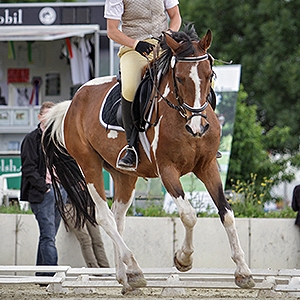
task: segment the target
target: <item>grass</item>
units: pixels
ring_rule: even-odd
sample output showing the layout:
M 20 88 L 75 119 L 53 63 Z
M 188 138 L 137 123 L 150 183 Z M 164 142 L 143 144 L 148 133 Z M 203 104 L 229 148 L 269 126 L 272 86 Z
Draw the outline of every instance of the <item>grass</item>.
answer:
M 28 211 L 23 210 L 17 205 L 13 204 L 8 206 L 2 205 L 0 207 L 0 213 L 3 214 L 32 214 L 32 213 L 31 209 L 27 210 Z
M 177 212 L 170 214 L 165 212 L 163 208 L 163 200 L 159 199 L 154 199 L 150 200 L 142 200 L 136 201 L 136 207 L 131 206 L 128 211 L 127 216 L 134 216 L 157 217 L 179 217 Z M 234 204 L 231 205 L 235 213 L 235 218 L 296 218 L 297 213 L 293 211 L 291 207 L 285 207 L 280 210 L 265 212 L 261 209 L 257 210 L 252 207 L 251 214 L 248 208 L 246 212 L 240 209 Z M 25 211 L 21 209 L 17 202 L 10 202 L 9 206 L 4 205 L 0 206 L 0 214 L 32 214 L 31 209 Z M 209 213 L 204 211 L 197 213 L 197 217 L 219 217 L 218 213 Z M 111 208 L 112 199 L 108 199 L 108 203 Z

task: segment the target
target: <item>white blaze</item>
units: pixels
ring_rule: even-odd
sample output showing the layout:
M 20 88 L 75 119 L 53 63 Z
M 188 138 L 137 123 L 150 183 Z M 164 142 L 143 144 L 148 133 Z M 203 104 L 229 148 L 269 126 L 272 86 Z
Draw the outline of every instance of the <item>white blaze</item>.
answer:
M 189 77 L 191 78 L 194 83 L 195 87 L 195 95 L 194 108 L 199 108 L 201 106 L 200 101 L 201 90 L 200 89 L 200 79 L 198 75 L 198 71 L 197 66 L 198 68 L 198 62 L 196 65 L 192 66 Z
M 195 65 L 191 67 L 190 73 L 189 76 L 192 80 L 194 82 L 195 92 L 195 98 L 193 108 L 199 108 L 201 107 L 200 98 L 201 94 L 201 90 L 200 85 L 201 81 L 198 74 L 198 63 L 195 64 Z M 200 116 L 196 116 L 191 119 L 190 127 L 192 128 L 192 129 L 194 133 L 199 132 L 200 132 L 201 117 Z

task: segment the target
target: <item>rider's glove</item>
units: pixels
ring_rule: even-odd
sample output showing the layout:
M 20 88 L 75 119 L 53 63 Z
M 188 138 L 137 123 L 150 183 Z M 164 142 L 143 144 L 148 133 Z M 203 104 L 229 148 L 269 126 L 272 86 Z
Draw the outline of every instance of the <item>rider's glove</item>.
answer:
M 136 46 L 135 49 L 135 51 L 139 52 L 140 54 L 144 56 L 150 54 L 151 51 L 153 50 L 154 46 L 153 44 L 143 41 L 139 41 Z

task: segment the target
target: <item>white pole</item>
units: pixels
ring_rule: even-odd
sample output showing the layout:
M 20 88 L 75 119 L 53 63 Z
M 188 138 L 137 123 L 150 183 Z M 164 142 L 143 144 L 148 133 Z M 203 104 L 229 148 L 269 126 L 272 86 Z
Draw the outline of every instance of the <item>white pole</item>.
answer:
M 100 76 L 99 67 L 100 61 L 99 57 L 100 49 L 100 43 L 99 34 L 99 30 L 96 30 L 94 35 L 95 37 L 95 61 L 94 72 L 94 76 L 95 78 Z

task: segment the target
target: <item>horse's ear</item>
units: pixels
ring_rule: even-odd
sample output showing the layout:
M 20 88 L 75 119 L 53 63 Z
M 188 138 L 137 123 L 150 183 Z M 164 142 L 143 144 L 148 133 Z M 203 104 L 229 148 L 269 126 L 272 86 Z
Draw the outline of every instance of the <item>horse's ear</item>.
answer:
M 169 34 L 164 32 L 165 33 L 163 33 L 165 37 L 166 43 L 172 51 L 174 55 L 180 46 L 180 44 L 172 38 Z
M 212 40 L 212 33 L 210 29 L 209 28 L 205 36 L 200 40 L 198 44 L 199 46 L 199 48 L 203 49 L 205 51 L 210 48 L 210 47 Z

